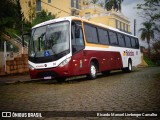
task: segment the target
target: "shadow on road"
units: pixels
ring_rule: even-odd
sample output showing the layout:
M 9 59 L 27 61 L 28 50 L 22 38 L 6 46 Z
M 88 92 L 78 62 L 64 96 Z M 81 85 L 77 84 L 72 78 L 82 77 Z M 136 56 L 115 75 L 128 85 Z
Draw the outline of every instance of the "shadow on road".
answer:
M 33 80 L 22 82 L 20 83 L 29 83 L 44 84 L 72 84 L 88 81 L 94 81 L 92 80 L 91 80 L 85 75 L 81 76 L 79 76 L 68 78 L 67 79 L 65 82 L 59 82 L 55 79 L 48 80 L 40 79 Z M 126 73 L 120 70 L 115 70 L 117 71 L 113 71 L 108 75 L 103 75 L 102 73 L 98 73 L 97 78 L 94 80 L 98 80 L 98 79 L 110 77 L 124 74 L 131 74 L 135 72 L 137 72 L 140 70 L 135 70 L 130 73 Z

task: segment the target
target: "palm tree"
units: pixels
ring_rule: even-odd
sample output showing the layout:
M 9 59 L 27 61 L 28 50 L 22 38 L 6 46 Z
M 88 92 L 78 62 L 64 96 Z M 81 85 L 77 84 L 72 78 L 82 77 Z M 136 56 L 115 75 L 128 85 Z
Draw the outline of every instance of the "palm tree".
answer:
M 91 3 L 96 4 L 98 1 L 99 0 L 91 0 Z
M 154 32 L 155 30 L 154 23 L 150 21 L 147 21 L 142 23 L 143 27 L 144 28 L 140 28 L 139 31 L 141 31 L 141 39 L 143 40 L 147 40 L 148 48 L 148 55 L 150 59 L 150 43 L 151 39 L 154 39 Z
M 103 8 L 104 8 L 104 4 L 105 3 L 101 2 L 98 4 Z
M 112 9 L 112 8 L 117 11 L 119 11 L 117 10 L 121 11 L 121 2 L 122 4 L 123 0 L 105 0 L 105 7 L 108 11 Z

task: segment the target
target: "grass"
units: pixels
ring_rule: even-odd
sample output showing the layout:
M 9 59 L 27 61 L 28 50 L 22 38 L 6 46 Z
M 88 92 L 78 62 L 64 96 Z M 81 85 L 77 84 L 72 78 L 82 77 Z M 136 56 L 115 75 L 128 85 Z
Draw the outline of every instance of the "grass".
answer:
M 148 57 L 144 56 L 143 57 L 145 61 L 148 65 L 149 66 L 156 66 Z

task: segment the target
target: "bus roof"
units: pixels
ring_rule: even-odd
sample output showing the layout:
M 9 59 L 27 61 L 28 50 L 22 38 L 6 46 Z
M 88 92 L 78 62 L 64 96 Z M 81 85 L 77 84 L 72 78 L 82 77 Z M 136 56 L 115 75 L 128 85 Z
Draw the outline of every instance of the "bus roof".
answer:
M 49 24 L 58 22 L 66 20 L 72 21 L 70 20 L 78 20 L 86 22 L 92 24 L 96 25 L 100 27 L 106 28 L 120 33 L 125 34 L 129 36 L 130 36 L 134 37 L 139 38 L 131 34 L 129 34 L 125 32 L 123 32 L 117 29 L 110 26 L 105 25 L 101 23 L 98 23 L 91 21 L 81 18 L 73 16 L 67 16 L 69 17 L 65 17 L 49 20 L 36 25 L 33 27 L 32 28 L 32 29 L 42 26 Z

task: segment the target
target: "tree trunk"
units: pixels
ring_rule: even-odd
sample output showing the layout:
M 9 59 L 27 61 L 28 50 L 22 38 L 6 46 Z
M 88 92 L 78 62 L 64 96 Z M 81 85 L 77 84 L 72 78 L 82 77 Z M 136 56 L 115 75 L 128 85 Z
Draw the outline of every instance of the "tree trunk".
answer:
M 150 44 L 150 40 L 148 40 L 148 57 L 150 58 L 151 57 Z

